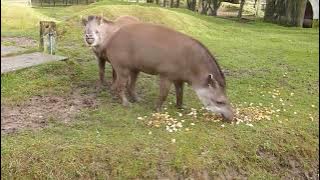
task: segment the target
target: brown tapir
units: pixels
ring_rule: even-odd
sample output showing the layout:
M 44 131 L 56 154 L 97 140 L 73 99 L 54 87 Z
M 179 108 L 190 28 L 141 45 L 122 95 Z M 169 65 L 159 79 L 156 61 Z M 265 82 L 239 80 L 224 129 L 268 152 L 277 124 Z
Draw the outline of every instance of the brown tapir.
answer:
M 90 16 L 86 19 L 82 17 L 82 22 L 85 27 L 85 41 L 88 46 L 90 46 L 93 51 L 94 52 L 99 64 L 99 76 L 101 85 L 105 83 L 105 65 L 106 61 L 109 62 L 105 53 L 104 49 L 101 45 L 107 43 L 110 38 L 117 30 L 123 26 L 134 23 L 139 22 L 139 19 L 135 17 L 124 15 L 126 16 L 121 16 L 116 19 L 112 23 L 112 21 L 107 20 L 100 16 Z M 116 74 L 114 70 L 112 68 L 113 78 L 112 82 L 114 82 Z M 109 23 L 104 23 L 107 22 Z
M 176 31 L 163 26 L 144 23 L 132 23 L 124 26 L 115 30 L 112 36 L 106 40 L 93 40 L 99 44 L 101 52 L 108 57 L 107 58 L 116 72 L 117 77 L 113 87 L 117 89 L 122 102 L 126 107 L 129 103 L 125 95 L 125 86 L 130 77 L 129 90 L 129 94 L 136 98 L 135 87 L 135 83 L 138 75 L 141 71 L 146 73 L 160 76 L 160 95 L 157 104 L 157 110 L 161 110 L 160 109 L 167 96 L 172 82 L 175 86 L 176 92 L 177 107 L 181 107 L 183 94 L 183 84 L 186 82 L 191 85 L 201 101 L 207 109 L 217 113 L 221 113 L 226 120 L 233 120 L 233 111 L 226 95 L 226 84 L 224 76 L 215 58 L 205 46 L 198 41 L 188 36 Z M 103 19 L 99 26 L 103 26 L 107 27 L 112 25 L 112 22 Z M 95 19 L 89 19 L 89 23 L 94 23 Z M 103 33 L 103 30 L 97 33 Z
M 175 86 L 176 92 L 177 106 L 182 106 L 183 86 L 184 81 L 190 84 L 206 108 L 214 112 L 220 113 L 228 120 L 233 120 L 233 112 L 227 98 L 225 89 L 226 85 L 225 78 L 215 58 L 205 46 L 198 41 L 186 35 L 163 26 L 145 23 L 135 23 L 120 28 L 111 38 L 105 48 L 109 60 L 117 74 L 117 78 L 115 84 L 124 105 L 129 104 L 124 92 L 127 80 L 130 76 L 131 82 L 129 85 L 129 93 L 134 96 L 136 95 L 135 90 L 135 82 L 139 72 L 141 71 L 145 73 L 160 76 L 160 96 L 156 106 L 159 111 L 167 96 L 172 82 Z

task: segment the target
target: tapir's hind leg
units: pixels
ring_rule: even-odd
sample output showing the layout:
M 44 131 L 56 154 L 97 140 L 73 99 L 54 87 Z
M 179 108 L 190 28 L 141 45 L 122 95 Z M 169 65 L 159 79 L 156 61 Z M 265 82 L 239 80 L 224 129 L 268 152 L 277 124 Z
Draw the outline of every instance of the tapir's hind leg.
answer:
M 166 99 L 168 95 L 170 88 L 172 82 L 170 80 L 165 77 L 160 76 L 160 93 L 158 101 L 156 105 L 156 109 L 157 111 L 161 111 L 161 108 L 163 103 Z
M 136 84 L 137 76 L 138 78 L 139 71 L 131 71 L 130 73 L 130 77 L 128 87 L 128 91 L 129 95 L 133 98 L 134 101 L 139 101 L 140 99 L 137 95 L 135 88 Z
M 176 81 L 174 82 L 176 93 L 176 107 L 178 108 L 182 108 L 183 100 L 183 86 L 185 84 L 181 81 Z

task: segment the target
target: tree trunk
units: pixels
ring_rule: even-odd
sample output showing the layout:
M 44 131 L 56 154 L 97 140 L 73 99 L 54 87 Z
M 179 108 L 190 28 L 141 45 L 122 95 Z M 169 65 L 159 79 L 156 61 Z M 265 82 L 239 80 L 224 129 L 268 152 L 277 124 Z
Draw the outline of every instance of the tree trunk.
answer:
M 305 10 L 307 2 L 307 0 L 267 0 L 267 2 L 265 12 L 265 18 L 264 16 L 265 21 L 268 21 L 284 25 L 302 27 L 303 23 Z
M 219 0 L 212 0 L 213 2 L 213 10 L 212 14 L 213 12 L 212 16 L 217 16 L 217 12 L 221 4 L 221 1 Z
M 170 0 L 170 8 L 174 7 L 173 6 L 174 1 L 172 0 Z
M 167 0 L 163 0 L 162 5 L 164 7 L 168 6 L 167 5 Z
M 159 4 L 159 0 L 156 0 L 156 4 Z
M 259 16 L 259 12 L 261 7 L 260 8 L 261 2 L 261 0 L 255 0 L 255 7 L 254 5 L 255 9 L 255 16 Z
M 241 19 L 242 17 L 243 8 L 245 3 L 245 0 L 241 0 L 240 4 L 240 8 L 238 14 L 238 18 Z
M 213 8 L 212 1 L 214 0 L 208 0 L 207 4 L 208 2 L 207 8 L 208 6 L 206 13 L 208 16 L 213 16 Z
M 195 11 L 196 4 L 196 0 L 187 0 L 187 8 L 190 10 Z
M 200 4 L 199 7 L 198 12 L 201 14 L 207 14 L 208 8 L 208 4 L 207 0 L 200 0 L 199 3 Z
M 176 0 L 176 6 L 174 7 L 179 8 L 180 4 L 180 0 Z

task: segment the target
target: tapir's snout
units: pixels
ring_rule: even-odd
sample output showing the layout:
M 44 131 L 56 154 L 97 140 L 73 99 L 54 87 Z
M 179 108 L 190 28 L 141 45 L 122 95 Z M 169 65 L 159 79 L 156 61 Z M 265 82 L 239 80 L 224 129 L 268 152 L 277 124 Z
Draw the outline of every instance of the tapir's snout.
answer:
M 94 43 L 95 39 L 93 35 L 91 34 L 86 34 L 85 36 L 85 40 L 88 45 L 92 45 Z
M 207 106 L 206 109 L 212 112 L 221 114 L 222 115 L 224 120 L 228 122 L 232 122 L 234 118 L 234 115 L 233 110 L 230 105 L 226 105 L 222 107 L 211 106 Z
M 221 113 L 225 121 L 230 122 L 232 122 L 234 118 L 234 113 L 231 107 L 228 107 L 230 108 L 226 108 L 228 109 L 226 110 Z

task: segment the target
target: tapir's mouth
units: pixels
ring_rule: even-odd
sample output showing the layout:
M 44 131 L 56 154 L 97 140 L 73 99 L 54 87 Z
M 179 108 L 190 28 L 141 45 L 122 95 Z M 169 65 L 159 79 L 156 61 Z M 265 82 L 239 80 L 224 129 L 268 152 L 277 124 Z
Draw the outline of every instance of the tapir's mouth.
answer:
M 86 43 L 87 41 L 88 45 L 90 45 L 94 43 L 94 38 L 86 38 Z

